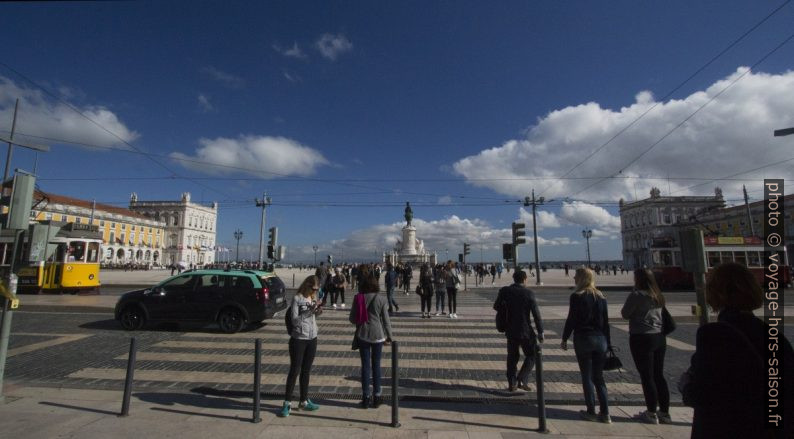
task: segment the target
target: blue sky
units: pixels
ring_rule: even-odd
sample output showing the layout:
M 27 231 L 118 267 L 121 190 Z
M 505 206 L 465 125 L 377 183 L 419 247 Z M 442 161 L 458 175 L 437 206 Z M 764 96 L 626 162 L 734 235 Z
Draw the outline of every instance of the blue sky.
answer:
M 713 193 L 714 186 L 722 187 L 728 200 L 738 200 L 742 183 L 758 198 L 763 176 L 789 178 L 791 166 L 783 164 L 736 177 L 747 180 L 682 180 L 686 178 L 721 178 L 793 157 L 791 139 L 771 137 L 771 130 L 794 125 L 794 43 L 790 40 L 794 6 L 788 2 L 715 1 L 699 2 L 447 2 L 170 2 L 15 3 L 2 5 L 4 53 L 0 67 L 0 130 L 9 130 L 15 98 L 21 98 L 18 131 L 26 141 L 50 144 L 52 151 L 38 156 L 39 187 L 46 191 L 121 205 L 136 191 L 140 199 L 176 199 L 187 190 L 196 201 L 219 201 L 218 243 L 233 246 L 232 231 L 244 230 L 243 253 L 258 243 L 260 212 L 252 201 L 266 190 L 274 202 L 268 210 L 268 226 L 277 226 L 292 258 L 311 260 L 311 245 L 344 258 L 371 258 L 397 239 L 405 201 L 411 201 L 425 246 L 454 258 L 464 241 L 473 242 L 475 260 L 498 258 L 513 220 L 528 218 L 518 202 L 533 189 L 553 202 L 541 208 L 539 239 L 542 259 L 584 259 L 583 227 L 598 231 L 591 242 L 593 258 L 620 258 L 618 199 L 645 198 L 651 186 L 679 195 Z M 669 96 L 670 92 L 784 2 L 780 10 Z M 12 167 L 33 170 L 33 152 L 16 150 Z M 641 119 L 585 162 L 587 156 L 642 115 Z M 119 136 L 109 135 L 73 109 Z M 530 260 L 529 245 L 519 258 Z

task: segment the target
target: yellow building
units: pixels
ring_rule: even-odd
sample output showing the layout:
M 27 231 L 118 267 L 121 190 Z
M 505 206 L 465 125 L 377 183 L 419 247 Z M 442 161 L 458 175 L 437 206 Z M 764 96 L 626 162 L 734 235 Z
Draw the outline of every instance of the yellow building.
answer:
M 36 190 L 30 217 L 36 220 L 48 220 L 70 222 L 81 224 L 92 224 L 98 226 L 103 238 L 101 262 L 113 264 L 137 264 L 155 266 L 161 265 L 165 239 L 165 223 L 148 217 L 128 209 L 44 192 Z

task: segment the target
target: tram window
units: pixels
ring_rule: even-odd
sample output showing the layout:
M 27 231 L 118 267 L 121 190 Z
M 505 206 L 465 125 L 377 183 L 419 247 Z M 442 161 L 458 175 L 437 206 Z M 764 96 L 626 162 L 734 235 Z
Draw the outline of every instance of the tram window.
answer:
M 761 259 L 759 253 L 756 251 L 749 251 L 748 253 L 747 251 L 748 257 L 748 264 L 746 264 L 750 267 L 756 267 L 761 266 Z
M 67 246 L 65 243 L 61 243 L 57 245 L 56 254 L 56 262 L 64 262 L 66 258 L 67 250 Z
M 84 261 L 86 249 L 86 243 L 82 241 L 71 241 L 69 244 L 69 254 L 68 261 L 74 261 L 79 262 Z
M 89 242 L 88 247 L 87 262 L 92 263 L 97 263 L 99 256 L 99 243 L 95 242 Z
M 721 257 L 721 261 L 724 263 L 728 262 L 732 262 L 733 260 L 732 252 L 728 251 L 724 251 L 720 252 Z
M 747 257 L 745 252 L 743 251 L 738 251 L 734 252 L 734 261 L 742 265 L 747 266 Z
M 707 253 L 707 258 L 709 267 L 715 267 L 720 264 L 720 256 L 719 252 L 714 251 L 710 251 L 708 252 Z

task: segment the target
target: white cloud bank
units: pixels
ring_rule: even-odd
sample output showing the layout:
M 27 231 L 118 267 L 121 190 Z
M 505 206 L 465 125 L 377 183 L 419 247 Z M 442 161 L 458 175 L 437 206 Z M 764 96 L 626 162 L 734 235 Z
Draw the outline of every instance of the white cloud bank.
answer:
M 723 177 L 793 157 L 790 142 L 771 137 L 774 129 L 791 126 L 791 116 L 794 112 L 794 72 L 790 71 L 781 74 L 749 73 L 718 97 L 713 97 L 746 71 L 746 67 L 740 69 L 706 88 L 683 98 L 660 103 L 643 118 L 573 172 L 569 177 L 597 177 L 613 175 L 710 99 L 715 99 L 621 175 L 629 177 L 654 177 L 658 180 L 611 179 L 581 193 L 576 198 L 607 200 L 645 198 L 652 186 L 658 186 L 667 196 L 668 182 L 666 177 Z M 526 180 L 530 178 L 561 176 L 656 103 L 648 90 L 637 93 L 635 102 L 618 110 L 607 109 L 594 102 L 552 111 L 528 130 L 526 138 L 509 140 L 500 145 L 462 159 L 453 164 L 453 171 L 469 179 L 470 183 L 512 196 L 524 196 L 534 188 L 548 198 L 570 196 L 597 180 Z M 669 189 L 675 195 L 712 194 L 714 186 L 722 187 L 728 199 L 740 197 L 742 182 L 760 191 L 763 176 L 792 179 L 794 167 L 783 165 L 740 176 L 758 180 L 754 182 L 730 181 L 712 182 L 693 189 L 686 189 L 703 181 L 670 180 Z M 614 219 L 607 221 L 604 217 L 600 226 L 607 230 L 615 229 Z M 506 179 L 495 181 L 481 181 L 495 176 Z M 570 213 L 574 219 L 583 213 Z M 581 210 L 574 204 L 567 209 Z
M 332 61 L 336 60 L 338 56 L 344 53 L 352 51 L 353 45 L 343 34 L 334 35 L 327 33 L 321 36 L 316 43 L 315 46 L 322 56 Z
M 485 251 L 501 250 L 501 243 L 511 242 L 511 228 L 499 229 L 480 219 L 465 219 L 454 215 L 441 220 L 430 221 L 414 218 L 412 223 L 417 229 L 417 237 L 423 240 L 425 249 L 438 255 L 439 260 L 447 259 L 447 249 L 450 259 L 457 259 L 457 254 L 461 252 L 463 241 L 472 244 L 472 252 L 478 251 L 481 244 Z M 401 230 L 405 223 L 398 222 L 391 224 L 381 224 L 354 231 L 348 237 L 320 245 L 319 255 L 333 253 L 338 259 L 342 254 L 348 261 L 376 259 L 384 251 L 391 251 L 397 241 L 401 239 Z M 290 260 L 312 260 L 314 253 L 311 246 L 290 248 Z M 539 236 L 538 243 L 542 246 L 556 246 L 577 244 L 577 242 L 565 237 L 546 239 Z M 532 237 L 530 231 L 527 242 L 532 244 Z
M 318 167 L 329 164 L 328 160 L 318 151 L 285 137 L 255 136 L 250 135 L 231 138 L 199 139 L 200 147 L 191 155 L 173 151 L 170 156 L 186 167 L 212 174 L 223 174 L 243 172 L 263 178 L 272 178 L 285 175 L 296 176 L 312 176 Z M 204 163 L 210 163 L 216 166 L 209 166 Z
M 75 108 L 100 125 L 116 135 L 114 136 L 80 115 L 66 104 L 49 99 L 42 91 L 21 86 L 8 78 L 0 76 L 0 130 L 10 131 L 16 99 L 19 98 L 19 102 L 15 138 L 35 144 L 42 144 L 48 141 L 31 137 L 27 139 L 24 134 L 100 146 L 118 146 L 123 145 L 122 141 L 131 142 L 138 138 L 139 134 L 126 126 L 115 113 L 100 105 L 81 105 L 70 103 L 71 107 Z M 64 94 L 68 89 L 61 86 L 60 90 L 66 100 L 72 93 Z

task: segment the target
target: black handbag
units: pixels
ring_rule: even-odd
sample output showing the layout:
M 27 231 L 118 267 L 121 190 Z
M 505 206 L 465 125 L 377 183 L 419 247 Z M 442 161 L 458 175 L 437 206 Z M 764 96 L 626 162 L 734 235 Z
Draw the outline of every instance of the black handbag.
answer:
M 359 339 L 357 335 L 357 330 L 354 334 L 353 340 L 351 346 L 351 350 L 357 350 L 360 348 Z
M 666 308 L 667 307 L 662 307 L 662 333 L 666 336 L 673 332 L 676 328 L 676 323 L 672 316 Z
M 617 356 L 614 351 L 617 348 L 610 347 L 606 354 L 606 359 L 603 370 L 606 371 L 612 371 L 617 370 L 622 368 L 622 364 L 621 360 Z

